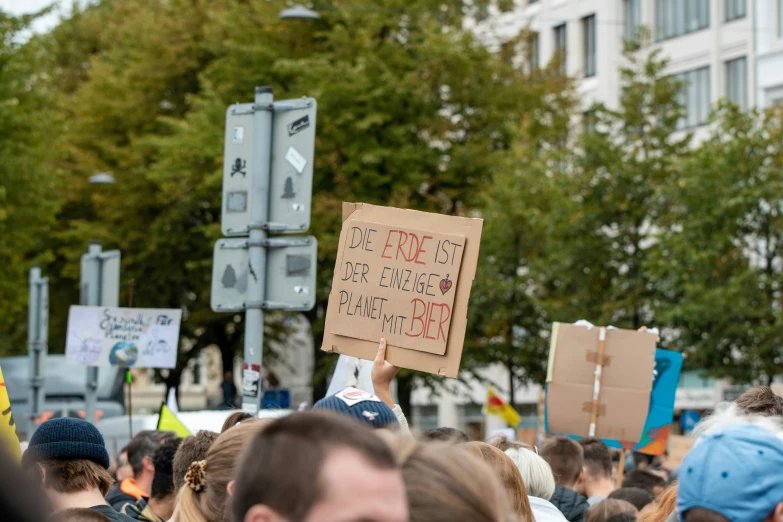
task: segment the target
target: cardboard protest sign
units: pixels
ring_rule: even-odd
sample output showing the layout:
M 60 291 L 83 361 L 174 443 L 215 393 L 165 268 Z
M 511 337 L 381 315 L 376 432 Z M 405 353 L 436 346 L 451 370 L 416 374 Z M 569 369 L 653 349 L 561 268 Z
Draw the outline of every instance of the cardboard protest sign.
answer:
M 657 335 L 646 332 L 555 323 L 553 327 L 548 367 L 546 413 L 547 432 L 561 435 L 590 436 L 591 422 L 595 422 L 593 437 L 636 442 L 641 440 L 649 410 L 653 381 Z
M 327 314 L 323 350 L 373 360 L 381 337 L 387 339 L 387 360 L 397 366 L 453 377 L 457 377 L 465 334 L 468 300 L 477 264 L 483 220 L 449 216 L 365 204 L 345 203 L 343 207 L 343 224 Z
M 179 333 L 182 311 L 177 309 L 152 309 L 109 307 L 71 306 L 69 311 L 66 347 L 66 358 L 72 361 L 89 366 L 115 366 L 149 368 L 175 368 L 178 348 Z

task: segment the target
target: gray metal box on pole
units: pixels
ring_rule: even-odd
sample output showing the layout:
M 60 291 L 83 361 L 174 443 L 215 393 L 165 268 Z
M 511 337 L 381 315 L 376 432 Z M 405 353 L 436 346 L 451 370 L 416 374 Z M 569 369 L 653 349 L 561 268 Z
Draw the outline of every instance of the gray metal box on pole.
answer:
M 35 420 L 42 414 L 45 401 L 45 364 L 48 352 L 48 333 L 49 311 L 48 278 L 42 278 L 40 266 L 31 268 L 29 278 L 28 335 L 28 346 L 30 385 L 29 406 L 30 404 L 27 431 L 28 439 L 35 429 Z

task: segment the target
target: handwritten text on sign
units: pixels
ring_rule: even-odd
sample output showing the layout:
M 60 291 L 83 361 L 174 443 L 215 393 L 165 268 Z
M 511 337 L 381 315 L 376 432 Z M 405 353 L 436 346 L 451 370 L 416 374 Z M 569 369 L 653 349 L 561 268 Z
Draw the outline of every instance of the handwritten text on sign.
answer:
M 352 221 L 350 227 L 344 231 L 332 292 L 337 294 L 338 320 L 332 333 L 372 341 L 385 337 L 390 345 L 441 355 L 445 354 L 465 240 L 464 236 L 396 227 L 378 223 Z
M 180 324 L 182 312 L 177 309 L 153 309 L 106 307 L 70 306 L 66 344 L 66 359 L 82 364 L 93 366 L 113 366 L 155 368 L 173 368 L 176 364 Z

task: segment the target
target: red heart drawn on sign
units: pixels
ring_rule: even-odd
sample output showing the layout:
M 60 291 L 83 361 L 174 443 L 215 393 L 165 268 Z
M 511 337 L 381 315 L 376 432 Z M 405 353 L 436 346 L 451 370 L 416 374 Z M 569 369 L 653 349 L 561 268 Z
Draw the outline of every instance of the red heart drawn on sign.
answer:
M 453 282 L 449 279 L 449 275 L 447 275 L 445 279 L 442 279 L 439 285 L 440 289 L 442 293 L 443 294 L 447 293 L 451 288 L 453 284 Z

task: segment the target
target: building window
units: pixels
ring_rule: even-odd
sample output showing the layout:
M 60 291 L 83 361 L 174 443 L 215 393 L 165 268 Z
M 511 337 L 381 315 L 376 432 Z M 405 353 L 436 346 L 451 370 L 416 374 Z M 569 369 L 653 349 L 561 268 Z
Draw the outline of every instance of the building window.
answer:
M 590 77 L 595 76 L 596 72 L 596 21 L 595 14 L 582 18 L 583 40 L 583 49 L 584 55 L 583 59 L 584 65 L 584 73 L 585 77 Z
M 726 97 L 738 106 L 743 111 L 747 109 L 747 62 L 745 57 L 740 57 L 726 62 Z
M 726 21 L 731 21 L 737 19 L 744 18 L 746 15 L 746 0 L 725 0 L 725 17 Z
M 678 129 L 683 129 L 696 127 L 705 124 L 709 113 L 711 104 L 710 101 L 710 71 L 708 66 L 675 75 L 675 78 L 684 83 L 680 93 L 680 101 L 685 109 L 685 115 L 678 124 Z
M 709 0 L 656 0 L 655 32 L 657 40 L 664 40 L 708 28 L 710 23 Z
M 439 427 L 438 416 L 438 405 L 429 405 L 425 406 L 413 406 L 413 425 L 422 432 L 437 428 Z
M 566 24 L 562 24 L 554 27 L 554 44 L 555 52 L 560 53 L 561 65 L 561 72 L 566 75 L 567 67 L 566 68 L 567 60 L 567 28 Z
M 459 424 L 458 429 L 467 434 L 470 440 L 475 440 L 484 441 L 484 420 L 483 405 L 479 404 L 465 404 L 460 407 L 459 412 Z
M 530 73 L 534 70 L 539 67 L 539 33 L 533 33 L 530 37 L 528 43 L 528 65 Z
M 639 28 L 641 25 L 641 15 L 640 0 L 624 0 L 624 39 L 632 41 L 637 41 L 639 38 Z

